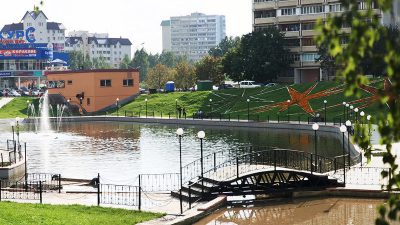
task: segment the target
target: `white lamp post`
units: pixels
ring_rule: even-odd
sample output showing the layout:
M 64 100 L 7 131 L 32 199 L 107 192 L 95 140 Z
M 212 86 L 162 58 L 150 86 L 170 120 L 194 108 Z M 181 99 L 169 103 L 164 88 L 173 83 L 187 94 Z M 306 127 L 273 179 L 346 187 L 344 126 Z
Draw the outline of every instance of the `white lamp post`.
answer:
M 317 147 L 317 132 L 319 128 L 319 125 L 316 123 L 315 122 L 312 126 L 312 128 L 314 131 L 314 146 L 315 160 L 316 169 L 317 167 L 318 160 L 317 157 L 318 159 L 317 154 L 318 154 Z
M 179 138 L 179 146 L 180 164 L 180 210 L 181 214 L 183 213 L 183 209 L 182 190 L 183 186 L 182 184 L 183 180 L 182 175 L 182 149 L 181 140 L 184 133 L 183 129 L 182 128 L 178 128 L 176 132 Z

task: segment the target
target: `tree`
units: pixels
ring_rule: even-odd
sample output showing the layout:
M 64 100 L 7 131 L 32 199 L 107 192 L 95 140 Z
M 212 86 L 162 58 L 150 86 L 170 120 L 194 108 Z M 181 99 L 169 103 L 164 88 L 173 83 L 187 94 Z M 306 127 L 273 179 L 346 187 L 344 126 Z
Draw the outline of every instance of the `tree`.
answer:
M 172 68 L 176 66 L 176 59 L 175 55 L 172 52 L 164 51 L 160 54 L 158 61 L 158 63 L 162 64 L 168 67 Z
M 131 60 L 128 55 L 125 55 L 120 64 L 119 68 L 122 69 L 129 69 L 130 67 Z
M 69 63 L 70 64 L 69 66 L 71 70 L 78 70 L 83 69 L 84 65 L 84 54 L 80 51 L 73 51 L 68 53 L 70 58 Z
M 140 73 L 140 79 L 141 81 L 146 79 L 147 74 L 149 67 L 148 53 L 146 52 L 144 48 L 140 49 L 142 50 L 137 50 L 134 55 L 134 57 L 130 65 L 133 68 L 138 68 Z
M 392 149 L 392 144 L 400 141 L 400 106 L 399 102 L 400 96 L 400 36 L 396 36 L 392 37 L 388 28 L 382 25 L 379 17 L 374 14 L 375 8 L 382 10 L 383 13 L 387 13 L 394 22 L 393 0 L 383 0 L 379 1 L 367 0 L 362 3 L 366 6 L 364 10 L 358 10 L 359 5 L 355 4 L 353 0 L 341 0 L 342 7 L 346 9 L 339 17 L 328 17 L 325 22 L 320 21 L 316 29 L 322 34 L 317 37 L 318 44 L 327 46 L 330 55 L 335 59 L 337 67 L 337 76 L 343 79 L 347 85 L 347 89 L 346 94 L 360 96 L 361 94 L 360 88 L 370 82 L 365 75 L 369 72 L 362 66 L 365 59 L 370 59 L 373 64 L 382 65 L 382 70 L 390 81 L 390 85 L 386 85 L 384 89 L 379 92 L 379 105 L 382 109 L 389 106 L 389 111 L 384 110 L 380 110 L 376 112 L 373 118 L 373 122 L 378 125 L 378 130 L 381 136 L 380 143 L 386 146 L 386 151 L 383 155 L 383 162 L 390 166 L 391 170 L 382 172 L 383 178 L 388 178 L 389 182 L 387 188 L 390 190 L 394 188 L 400 188 L 400 175 L 398 170 L 399 166 L 396 162 L 396 156 Z M 391 194 L 388 204 L 380 207 L 379 212 L 380 217 L 376 221 L 376 225 L 388 225 L 390 221 L 395 221 L 399 219 L 400 205 L 400 196 L 396 194 Z M 354 141 L 364 150 L 364 154 L 370 162 L 372 148 L 370 142 L 369 135 L 366 127 L 357 125 L 358 135 L 354 135 Z M 348 42 L 346 46 L 341 45 L 340 38 L 345 34 L 341 29 L 345 24 L 351 26 L 351 31 L 348 35 Z M 374 46 L 381 41 L 383 42 L 382 48 L 380 53 L 374 52 Z
M 284 34 L 277 29 L 272 27 L 261 31 L 257 31 L 243 36 L 238 46 L 230 50 L 225 54 L 225 58 L 223 61 L 224 70 L 233 80 L 238 81 L 245 79 L 253 80 L 259 82 L 272 81 L 279 75 L 287 70 L 291 62 L 288 57 L 289 51 L 286 47 L 286 42 L 284 38 Z
M 218 57 L 206 56 L 203 59 L 196 64 L 196 74 L 198 79 L 203 80 L 212 80 L 214 84 L 219 85 L 223 83 L 225 79 L 225 76 L 223 72 L 222 61 L 222 57 Z
M 145 81 L 147 86 L 152 89 L 162 89 L 168 80 L 169 80 L 174 76 L 173 74 L 173 70 L 172 70 L 164 65 L 160 64 L 158 64 L 153 68 L 149 69 L 149 71 Z
M 236 38 L 230 37 L 226 37 L 215 47 L 210 49 L 208 53 L 209 53 L 210 56 L 217 57 L 221 57 L 225 55 L 229 50 L 238 46 L 240 42 L 240 37 L 234 37 Z
M 178 63 L 175 68 L 175 77 L 174 75 L 175 86 L 182 89 L 187 90 L 195 85 L 196 81 L 196 74 L 194 66 L 190 65 L 187 61 L 183 61 L 179 63 Z
M 149 68 L 154 68 L 159 62 L 160 55 L 158 53 L 154 55 L 150 54 L 149 54 L 148 58 L 149 64 Z

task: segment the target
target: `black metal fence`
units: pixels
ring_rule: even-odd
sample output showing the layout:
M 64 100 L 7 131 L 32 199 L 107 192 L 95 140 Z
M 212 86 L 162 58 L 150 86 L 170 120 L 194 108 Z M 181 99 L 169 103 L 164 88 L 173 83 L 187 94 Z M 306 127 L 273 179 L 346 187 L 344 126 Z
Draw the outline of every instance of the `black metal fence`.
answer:
M 99 184 L 98 186 L 99 190 L 98 195 L 99 193 L 99 200 L 98 204 L 109 204 L 116 205 L 135 206 L 139 207 L 139 210 L 141 208 L 140 187 L 136 186 L 125 185 L 103 184 Z
M 15 181 L 17 182 L 11 181 L 1 180 L 0 183 L 0 201 L 3 200 L 39 200 L 41 204 L 42 203 L 43 189 L 42 183 L 41 181 L 37 182 L 21 182 Z
M 140 174 L 139 177 L 139 183 L 142 190 L 146 192 L 166 192 L 175 191 L 180 189 L 180 174 L 178 173 L 167 173 L 165 174 Z
M 25 179 L 25 182 L 42 182 L 42 186 L 43 190 L 57 190 L 60 192 L 63 187 L 62 188 L 61 178 L 61 174 L 40 173 L 27 173 L 27 176 L 24 178 L 22 179 Z

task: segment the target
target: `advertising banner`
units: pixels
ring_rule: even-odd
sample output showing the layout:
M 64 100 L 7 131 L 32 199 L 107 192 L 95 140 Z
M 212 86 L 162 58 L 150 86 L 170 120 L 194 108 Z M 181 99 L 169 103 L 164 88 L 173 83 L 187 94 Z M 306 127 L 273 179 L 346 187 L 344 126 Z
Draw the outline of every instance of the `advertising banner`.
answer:
M 11 72 L 0 72 L 0 77 L 7 77 L 11 76 Z
M 36 49 L 18 49 L 16 50 L 0 50 L 0 58 L 11 58 L 13 57 L 17 58 L 21 57 L 28 58 L 36 58 L 37 54 Z

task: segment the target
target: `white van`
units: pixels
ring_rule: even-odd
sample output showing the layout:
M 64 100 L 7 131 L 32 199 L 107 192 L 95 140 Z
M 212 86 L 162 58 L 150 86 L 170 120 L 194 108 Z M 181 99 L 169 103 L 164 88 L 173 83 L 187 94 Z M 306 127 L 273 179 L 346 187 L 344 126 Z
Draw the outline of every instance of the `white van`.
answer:
M 257 84 L 256 85 L 254 81 L 242 81 L 239 83 L 239 87 L 242 88 L 252 88 L 261 87 L 261 86 Z

